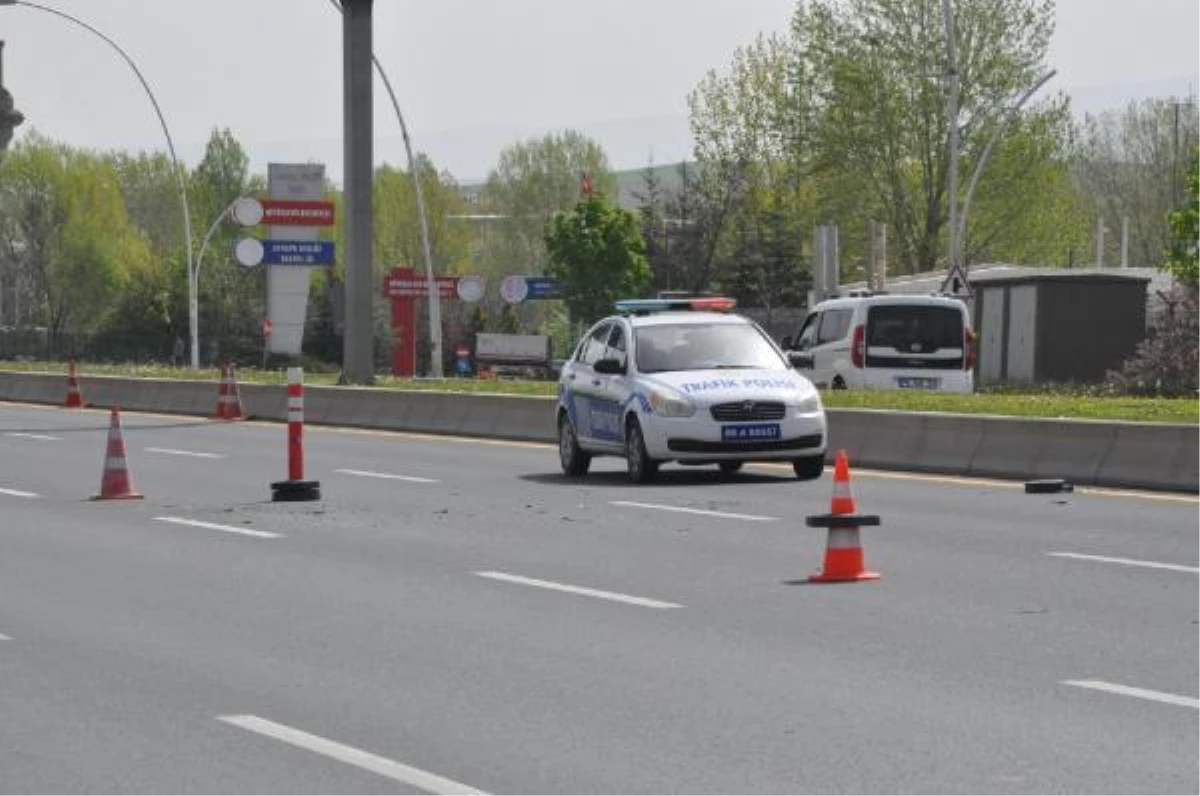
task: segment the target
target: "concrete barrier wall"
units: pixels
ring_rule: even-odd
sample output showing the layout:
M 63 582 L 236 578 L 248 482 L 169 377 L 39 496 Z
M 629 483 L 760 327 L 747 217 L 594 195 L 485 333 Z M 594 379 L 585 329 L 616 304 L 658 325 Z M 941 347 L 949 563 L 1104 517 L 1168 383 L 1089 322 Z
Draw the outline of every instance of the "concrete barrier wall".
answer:
M 830 451 L 845 447 L 854 465 L 887 469 L 1013 479 L 1064 478 L 1078 484 L 1200 493 L 1200 427 L 1193 425 L 1058 420 L 987 416 L 830 409 Z M 306 421 L 315 424 L 551 442 L 556 440 L 553 398 L 310 386 L 306 388 Z M 217 407 L 217 381 L 156 380 L 89 376 L 80 380 L 84 398 L 91 406 L 211 417 Z M 65 400 L 66 378 L 59 374 L 20 374 L 0 371 L 0 401 L 59 404 Z M 245 385 L 239 386 L 244 411 L 260 420 L 286 420 L 286 397 L 283 385 Z

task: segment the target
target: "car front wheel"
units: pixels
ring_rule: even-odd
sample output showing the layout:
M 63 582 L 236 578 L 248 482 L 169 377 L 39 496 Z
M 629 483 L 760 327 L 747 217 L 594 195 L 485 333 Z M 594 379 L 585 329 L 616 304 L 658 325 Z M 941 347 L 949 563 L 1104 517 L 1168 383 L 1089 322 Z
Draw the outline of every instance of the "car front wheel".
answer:
M 558 429 L 560 462 L 563 473 L 570 477 L 579 477 L 587 474 L 591 461 L 591 456 L 580 448 L 575 433 L 568 417 L 565 413 L 559 417 Z
M 797 459 L 793 461 L 793 466 L 796 477 L 800 480 L 805 481 L 814 480 L 820 478 L 823 473 L 824 463 L 824 459 L 823 455 L 818 455 Z
M 636 418 L 632 418 L 629 422 L 626 429 L 625 452 L 628 480 L 632 483 L 649 483 L 653 481 L 657 473 L 659 463 L 651 458 L 646 450 L 643 433 Z

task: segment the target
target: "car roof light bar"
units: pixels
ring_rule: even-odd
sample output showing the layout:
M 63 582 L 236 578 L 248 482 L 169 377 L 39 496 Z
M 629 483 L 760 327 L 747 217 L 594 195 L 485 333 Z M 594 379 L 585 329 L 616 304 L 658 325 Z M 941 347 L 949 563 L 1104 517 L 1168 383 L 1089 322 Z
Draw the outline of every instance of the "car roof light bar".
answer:
M 650 299 L 629 299 L 617 301 L 615 305 L 618 312 L 624 314 L 645 315 L 658 312 L 673 311 L 728 311 L 736 307 L 736 299 L 724 297 L 698 297 L 696 298 Z

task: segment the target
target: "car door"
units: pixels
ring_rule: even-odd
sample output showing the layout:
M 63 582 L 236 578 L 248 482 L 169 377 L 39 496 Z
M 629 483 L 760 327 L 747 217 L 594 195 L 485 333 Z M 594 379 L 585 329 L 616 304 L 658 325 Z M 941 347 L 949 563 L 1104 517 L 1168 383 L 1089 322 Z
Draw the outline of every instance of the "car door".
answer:
M 813 368 L 813 379 L 820 387 L 827 388 L 831 386 L 840 374 L 844 381 L 850 365 L 850 348 L 849 329 L 853 309 L 842 307 L 840 308 L 829 308 L 821 312 L 817 326 L 815 341 L 812 350 L 814 363 Z
M 602 429 L 599 440 L 593 427 L 593 404 L 600 404 L 601 423 L 603 423 L 603 404 L 607 399 L 604 387 L 605 383 L 595 371 L 593 365 L 605 355 L 613 325 L 612 321 L 603 321 L 592 328 L 579 345 L 574 359 L 564 368 L 562 399 L 581 445 L 594 450 L 605 435 Z
M 593 377 L 600 394 L 591 404 L 592 432 L 597 443 L 615 450 L 624 449 L 624 410 L 632 391 L 633 379 L 628 372 L 629 360 L 628 332 L 623 321 L 615 320 L 612 326 L 603 358 L 614 360 L 620 365 L 622 372 L 614 374 L 594 373 Z
M 825 386 L 818 382 L 815 371 L 815 361 L 812 357 L 813 351 L 817 336 L 817 331 L 821 313 L 815 310 L 807 315 L 790 349 L 805 355 L 795 367 L 819 387 Z

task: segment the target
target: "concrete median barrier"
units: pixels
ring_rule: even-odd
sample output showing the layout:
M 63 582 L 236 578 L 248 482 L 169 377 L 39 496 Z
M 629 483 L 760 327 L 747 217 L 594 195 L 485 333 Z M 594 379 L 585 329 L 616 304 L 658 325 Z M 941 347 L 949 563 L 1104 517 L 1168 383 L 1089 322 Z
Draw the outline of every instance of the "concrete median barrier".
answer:
M 1132 423 L 831 409 L 829 413 L 829 462 L 838 448 L 846 448 L 856 466 L 973 476 L 1022 479 L 1063 478 L 1078 484 L 1200 493 L 1200 429 L 1194 425 Z M 306 388 L 306 421 L 313 424 L 486 437 L 553 443 L 556 439 L 553 397 L 433 392 L 319 386 Z M 210 417 L 216 409 L 219 382 L 83 376 L 80 381 L 84 399 L 91 406 Z M 66 374 L 26 374 L 0 371 L 0 401 L 61 405 L 66 395 Z M 284 421 L 286 414 L 286 394 L 283 385 L 239 385 L 245 412 L 259 420 Z

